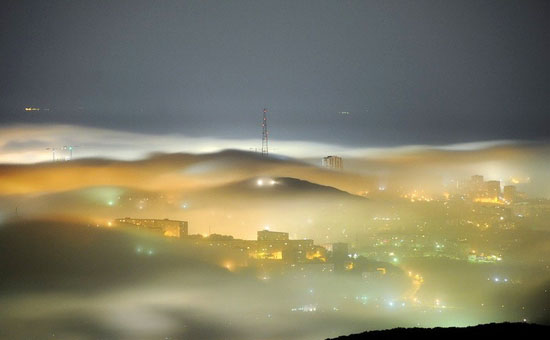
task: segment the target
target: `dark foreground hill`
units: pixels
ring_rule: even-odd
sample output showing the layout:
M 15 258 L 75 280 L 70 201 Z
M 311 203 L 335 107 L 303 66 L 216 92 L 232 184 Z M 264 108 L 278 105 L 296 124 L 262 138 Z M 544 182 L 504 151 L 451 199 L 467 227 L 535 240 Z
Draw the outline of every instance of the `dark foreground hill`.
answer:
M 539 336 L 543 337 L 550 335 L 550 326 L 524 323 L 493 323 L 468 327 L 430 328 L 398 328 L 386 330 L 369 331 L 362 333 L 345 336 L 341 336 L 335 339 L 341 340 L 382 339 L 446 339 L 459 338 L 466 339 L 470 337 L 477 338 L 495 339 L 519 336 L 524 337 L 532 337 Z

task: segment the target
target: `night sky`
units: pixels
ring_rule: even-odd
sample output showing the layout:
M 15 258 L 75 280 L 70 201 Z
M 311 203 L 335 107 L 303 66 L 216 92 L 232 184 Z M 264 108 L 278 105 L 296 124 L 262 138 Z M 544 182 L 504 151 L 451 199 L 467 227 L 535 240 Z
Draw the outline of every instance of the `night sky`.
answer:
M 257 1 L 2 1 L 0 17 L 0 124 L 69 124 L 155 134 L 174 133 L 197 137 L 232 138 L 261 138 L 261 109 L 268 107 L 271 138 L 277 140 L 301 140 L 353 146 L 387 146 L 411 144 L 441 144 L 508 139 L 545 140 L 550 137 L 547 121 L 550 110 L 550 1 Z M 24 107 L 39 107 L 41 111 L 25 111 Z

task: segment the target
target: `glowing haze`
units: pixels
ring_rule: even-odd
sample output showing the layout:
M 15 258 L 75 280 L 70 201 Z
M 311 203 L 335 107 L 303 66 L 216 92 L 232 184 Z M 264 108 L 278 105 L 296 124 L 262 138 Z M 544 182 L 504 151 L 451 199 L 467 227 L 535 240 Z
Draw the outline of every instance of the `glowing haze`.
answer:
M 422 0 L 234 0 L 230 1 L 176 0 L 126 0 L 110 1 L 6 0 L 0 12 L 0 294 L 0 339 L 146 339 L 318 340 L 376 328 L 465 326 L 493 322 L 550 323 L 550 132 L 548 128 L 550 57 L 550 1 L 524 0 L 444 1 Z M 268 136 L 270 154 L 260 150 Z
M 511 181 L 535 182 L 523 189 L 538 196 L 549 197 L 550 189 L 546 168 L 550 161 L 550 148 L 544 142 L 510 141 L 476 142 L 448 145 L 408 145 L 384 148 L 362 148 L 313 142 L 281 140 L 272 140 L 273 155 L 281 161 L 302 162 L 313 165 L 320 165 L 322 157 L 331 154 L 345 157 L 345 171 L 351 174 L 366 175 L 382 184 L 389 181 L 410 187 L 422 185 L 426 189 L 444 184 L 453 179 L 464 179 L 476 173 L 491 179 L 499 180 L 504 184 L 519 184 Z M 75 160 L 88 158 L 120 160 L 138 160 L 146 158 L 155 153 L 185 153 L 190 154 L 213 153 L 229 149 L 253 153 L 258 150 L 259 139 L 229 139 L 192 137 L 181 135 L 157 135 L 66 125 L 18 125 L 0 128 L 0 163 L 15 164 L 50 162 L 54 154 L 50 148 L 56 148 L 55 154 L 56 160 L 66 160 L 69 156 L 68 150 L 63 150 L 63 146 L 75 146 L 72 155 Z M 334 185 L 341 189 L 356 193 L 367 188 L 354 188 L 320 179 L 321 184 Z M 113 178 L 106 177 L 104 184 L 122 184 Z M 222 177 L 208 178 L 208 183 L 225 182 Z M 57 190 L 67 186 L 72 181 L 68 179 L 60 184 Z M 149 181 L 139 185 L 146 187 L 158 185 Z M 280 176 L 293 175 L 286 173 L 272 173 Z M 202 172 L 198 167 L 188 171 Z M 127 182 L 132 182 L 131 177 L 125 177 Z

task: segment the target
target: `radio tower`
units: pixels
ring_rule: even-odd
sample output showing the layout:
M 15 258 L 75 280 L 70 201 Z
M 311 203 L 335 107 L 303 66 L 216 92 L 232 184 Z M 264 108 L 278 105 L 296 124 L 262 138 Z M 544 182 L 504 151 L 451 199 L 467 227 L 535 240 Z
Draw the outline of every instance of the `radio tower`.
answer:
M 268 137 L 267 118 L 267 110 L 265 107 L 263 110 L 262 133 L 262 155 L 264 156 L 268 156 L 269 151 L 268 150 Z

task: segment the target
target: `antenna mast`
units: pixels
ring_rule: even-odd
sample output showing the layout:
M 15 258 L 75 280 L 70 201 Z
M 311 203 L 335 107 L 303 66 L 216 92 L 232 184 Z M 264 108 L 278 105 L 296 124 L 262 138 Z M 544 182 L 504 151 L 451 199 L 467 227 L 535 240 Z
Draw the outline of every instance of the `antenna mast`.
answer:
M 264 156 L 268 156 L 269 151 L 268 150 L 268 137 L 267 118 L 267 108 L 264 108 L 263 111 L 262 131 L 262 155 Z

